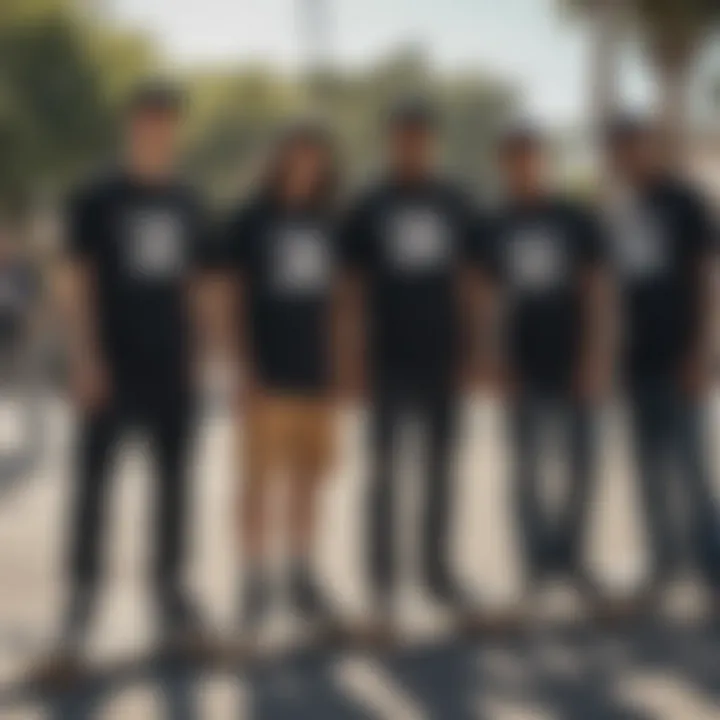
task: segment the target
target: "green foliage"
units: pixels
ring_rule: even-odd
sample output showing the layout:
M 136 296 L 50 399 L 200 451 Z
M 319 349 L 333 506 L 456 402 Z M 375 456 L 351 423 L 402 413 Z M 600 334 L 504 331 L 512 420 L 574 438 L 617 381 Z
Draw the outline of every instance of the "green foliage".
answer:
M 668 65 L 687 64 L 694 56 L 704 41 L 720 27 L 720 3 L 716 0 L 635 0 L 636 16 L 644 38 L 658 65 Z
M 226 74 L 195 77 L 192 85 L 195 111 L 190 133 L 190 150 L 188 165 L 194 177 L 199 178 L 216 199 L 227 200 L 241 194 L 258 175 L 258 162 L 279 128 L 291 117 L 305 114 L 320 115 L 330 124 L 337 136 L 350 185 L 361 182 L 380 165 L 382 149 L 382 121 L 390 105 L 400 96 L 417 92 L 435 99 L 441 108 L 447 129 L 446 162 L 474 190 L 484 189 L 489 179 L 491 165 L 490 148 L 498 124 L 505 120 L 514 105 L 514 95 L 503 85 L 477 74 L 449 78 L 433 74 L 424 56 L 415 48 L 408 48 L 361 72 L 328 72 L 312 77 L 304 84 L 263 69 L 249 68 Z
M 720 26 L 720 2 L 716 0 L 558 0 L 561 11 L 582 16 L 596 9 L 602 2 L 618 2 L 624 9 L 626 19 L 633 26 L 642 42 L 647 45 L 655 61 L 660 65 L 683 63 L 687 63 L 694 55 L 709 36 L 717 33 Z
M 0 210 L 17 209 L 29 204 L 38 194 L 59 192 L 68 182 L 90 164 L 110 152 L 115 132 L 116 105 L 131 76 L 137 76 L 145 58 L 131 38 L 100 32 L 70 3 L 59 0 L 2 0 L 0 19 Z
M 219 201 L 236 197 L 256 178 L 258 161 L 279 128 L 292 117 L 309 112 L 323 114 L 336 130 L 346 164 L 353 174 L 351 181 L 361 180 L 379 164 L 381 119 L 390 104 L 400 95 L 420 91 L 436 99 L 443 109 L 448 127 L 446 152 L 448 163 L 474 186 L 482 186 L 489 173 L 489 145 L 494 128 L 506 115 L 515 100 L 506 87 L 478 74 L 449 78 L 433 74 L 421 50 L 410 46 L 368 70 L 342 73 L 327 71 L 302 80 L 264 67 L 223 68 L 185 73 L 193 108 L 187 128 L 187 168 L 194 179 Z M 102 26 L 73 0 L 0 0 L 0 207 L 24 205 L 40 196 L 58 197 L 73 180 L 112 152 L 116 139 L 119 106 L 134 81 L 158 67 L 153 50 L 144 37 Z

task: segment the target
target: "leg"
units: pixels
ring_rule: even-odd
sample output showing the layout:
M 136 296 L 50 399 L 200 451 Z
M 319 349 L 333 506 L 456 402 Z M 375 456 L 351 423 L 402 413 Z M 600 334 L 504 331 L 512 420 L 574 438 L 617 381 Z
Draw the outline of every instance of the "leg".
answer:
M 637 469 L 636 473 L 647 516 L 647 526 L 652 556 L 652 569 L 650 579 L 650 591 L 656 591 L 672 575 L 676 564 L 676 551 L 674 535 L 674 519 L 669 492 L 667 451 L 673 435 L 672 420 L 672 407 L 668 399 L 667 389 L 662 387 L 651 387 L 635 392 L 630 399 L 633 442 Z
M 720 506 L 714 492 L 707 447 L 705 441 L 706 421 L 704 407 L 700 404 L 678 401 L 677 432 L 678 456 L 681 466 L 681 479 L 687 489 L 689 500 L 690 520 L 693 536 L 693 550 L 700 568 L 714 592 L 720 593 Z
M 280 461 L 276 455 L 283 453 L 284 438 L 282 414 L 271 398 L 259 397 L 253 401 L 246 414 L 245 419 L 242 463 L 244 470 L 241 511 L 239 513 L 239 528 L 245 565 L 258 567 L 264 564 L 267 546 L 266 528 L 267 514 L 266 502 L 269 485 L 276 466 Z
M 595 410 L 588 406 L 574 403 L 564 409 L 564 418 L 566 426 L 566 435 L 569 446 L 569 476 L 570 486 L 567 502 L 561 513 L 555 550 L 555 558 L 559 568 L 572 574 L 582 574 L 582 545 L 589 518 L 589 512 L 593 489 L 596 464 L 596 447 L 597 443 Z
M 287 417 L 282 406 L 273 398 L 259 396 L 254 398 L 245 416 L 242 460 L 244 472 L 241 509 L 238 514 L 239 522 L 239 532 L 242 548 L 242 585 L 240 593 L 240 610 L 244 625 L 251 627 L 258 625 L 269 605 L 270 595 L 266 575 L 267 543 L 267 498 L 275 469 L 284 463 L 287 449 L 285 428 Z
M 182 585 L 182 565 L 184 558 L 188 527 L 189 474 L 191 458 L 191 435 L 192 421 L 190 409 L 186 406 L 173 405 L 161 409 L 152 421 L 150 431 L 156 465 L 156 479 L 155 528 L 158 533 L 155 566 L 155 579 L 159 589 L 172 593 L 179 592 Z
M 155 530 L 157 534 L 155 556 L 155 581 L 165 631 L 173 635 L 200 632 L 200 618 L 184 587 L 183 578 L 183 565 L 189 528 L 188 517 L 190 485 L 191 441 L 193 419 L 189 403 L 168 402 L 160 405 L 149 419 L 149 431 L 156 467 Z
M 311 554 L 317 528 L 316 513 L 320 493 L 329 470 L 332 466 L 334 453 L 335 415 L 334 409 L 328 401 L 320 400 L 299 403 L 294 415 L 293 422 L 294 430 L 293 435 L 294 443 L 291 466 L 289 470 L 290 490 L 290 538 L 294 552 L 306 558 Z
M 86 622 L 99 577 L 106 497 L 112 453 L 118 441 L 121 423 L 116 409 L 110 408 L 86 419 L 80 428 L 76 462 L 77 472 L 77 483 L 72 515 L 70 573 L 74 597 L 68 625 L 81 627 Z
M 395 480 L 394 474 L 396 437 L 401 416 L 402 405 L 399 398 L 392 389 L 385 389 L 376 395 L 372 412 L 370 433 L 371 437 L 371 475 L 369 489 L 367 514 L 368 524 L 368 564 L 372 587 L 376 600 L 383 604 L 390 600 L 395 578 L 394 498 Z
M 531 583 L 539 580 L 546 571 L 548 551 L 545 524 L 539 493 L 539 437 L 542 421 L 541 399 L 528 394 L 517 399 L 511 410 L 511 441 L 513 449 L 514 473 L 514 504 L 523 552 Z
M 317 532 L 317 512 L 322 488 L 332 462 L 335 413 L 329 402 L 320 399 L 316 401 L 297 402 L 293 414 L 293 444 L 289 473 L 289 519 L 292 560 L 290 579 L 290 593 L 296 609 L 305 617 L 329 616 L 330 609 L 316 580 L 312 564 L 313 546 Z
M 450 553 L 452 508 L 454 481 L 455 400 L 449 392 L 439 392 L 424 400 L 421 409 L 426 431 L 427 454 L 425 483 L 426 487 L 425 503 L 421 529 L 423 570 L 428 586 L 444 596 L 454 594 L 455 584 L 452 577 Z

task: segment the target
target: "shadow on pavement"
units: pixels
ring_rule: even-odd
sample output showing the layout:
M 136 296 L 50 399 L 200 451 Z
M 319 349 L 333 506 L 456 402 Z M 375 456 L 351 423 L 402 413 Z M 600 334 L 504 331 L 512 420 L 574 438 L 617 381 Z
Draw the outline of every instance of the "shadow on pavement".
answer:
M 455 639 L 381 652 L 302 650 L 221 675 L 231 683 L 242 683 L 248 698 L 248 711 L 240 716 L 258 720 L 349 720 L 386 717 L 375 698 L 364 698 L 355 687 L 351 692 L 338 670 L 345 660 L 352 659 L 354 666 L 367 664 L 389 693 L 396 692 L 409 699 L 422 717 L 446 720 L 495 720 L 499 707 L 538 709 L 559 720 L 649 720 L 655 717 L 628 693 L 628 681 L 651 678 L 660 683 L 669 677 L 720 711 L 720 628 L 707 625 L 683 626 L 648 622 L 620 630 L 605 630 L 586 628 L 538 629 L 512 639 L 471 642 Z M 97 716 L 114 697 L 134 687 L 154 687 L 164 700 L 160 716 L 172 720 L 202 720 L 198 691 L 204 679 L 219 677 L 219 671 L 168 661 L 125 668 L 85 679 L 71 692 L 42 697 L 30 686 L 17 686 L 0 691 L 0 709 L 33 705 L 42 707 L 50 720 L 89 720 Z

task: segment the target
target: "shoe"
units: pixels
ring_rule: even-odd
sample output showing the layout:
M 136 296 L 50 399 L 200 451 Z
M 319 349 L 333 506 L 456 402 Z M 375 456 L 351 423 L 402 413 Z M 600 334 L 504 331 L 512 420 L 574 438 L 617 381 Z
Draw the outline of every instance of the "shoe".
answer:
M 258 575 L 249 575 L 243 584 L 240 594 L 240 624 L 243 630 L 254 631 L 258 629 L 268 615 L 271 605 L 271 593 L 265 578 Z
M 333 615 L 328 601 L 310 572 L 304 568 L 293 571 L 291 577 L 289 591 L 291 605 L 301 617 L 307 620 L 317 620 L 330 619 Z
M 209 641 L 198 610 L 194 604 L 184 592 L 173 590 L 162 594 L 160 601 L 160 609 L 162 614 L 161 623 L 164 642 L 168 643 L 171 649 L 190 653 L 194 655 L 203 655 L 208 649 Z
M 443 577 L 439 578 L 433 578 L 426 583 L 426 589 L 428 593 L 434 601 L 441 605 L 447 606 L 453 610 L 467 613 L 471 611 L 475 604 L 472 600 L 468 592 L 452 579 L 448 577 Z
M 83 648 L 91 618 L 95 594 L 93 590 L 86 588 L 77 590 L 71 599 L 62 628 L 60 638 L 56 646 L 31 672 L 31 683 L 50 689 L 65 689 L 77 681 L 83 670 Z
M 41 660 L 31 669 L 29 681 L 32 686 L 36 686 L 41 692 L 48 692 L 67 691 L 77 683 L 84 673 L 84 666 L 81 654 L 76 645 L 61 644 Z

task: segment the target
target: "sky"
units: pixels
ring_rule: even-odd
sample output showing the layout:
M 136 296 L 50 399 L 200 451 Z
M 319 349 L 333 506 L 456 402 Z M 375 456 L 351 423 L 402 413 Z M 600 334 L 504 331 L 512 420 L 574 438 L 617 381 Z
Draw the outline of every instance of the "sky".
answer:
M 372 62 L 400 45 L 421 44 L 438 67 L 445 70 L 476 68 L 510 80 L 523 90 L 524 112 L 550 122 L 567 123 L 581 120 L 589 104 L 586 88 L 590 45 L 583 26 L 558 13 L 559 0 L 318 0 L 327 4 L 331 40 L 328 44 L 334 61 L 344 66 L 361 66 Z M 258 60 L 291 69 L 300 68 L 303 55 L 298 8 L 303 0 L 96 0 L 105 3 L 108 13 L 117 21 L 145 28 L 161 42 L 169 62 L 182 64 L 235 62 L 245 60 Z M 625 78 L 625 93 L 634 105 L 647 101 L 649 85 L 638 63 L 630 60 Z

